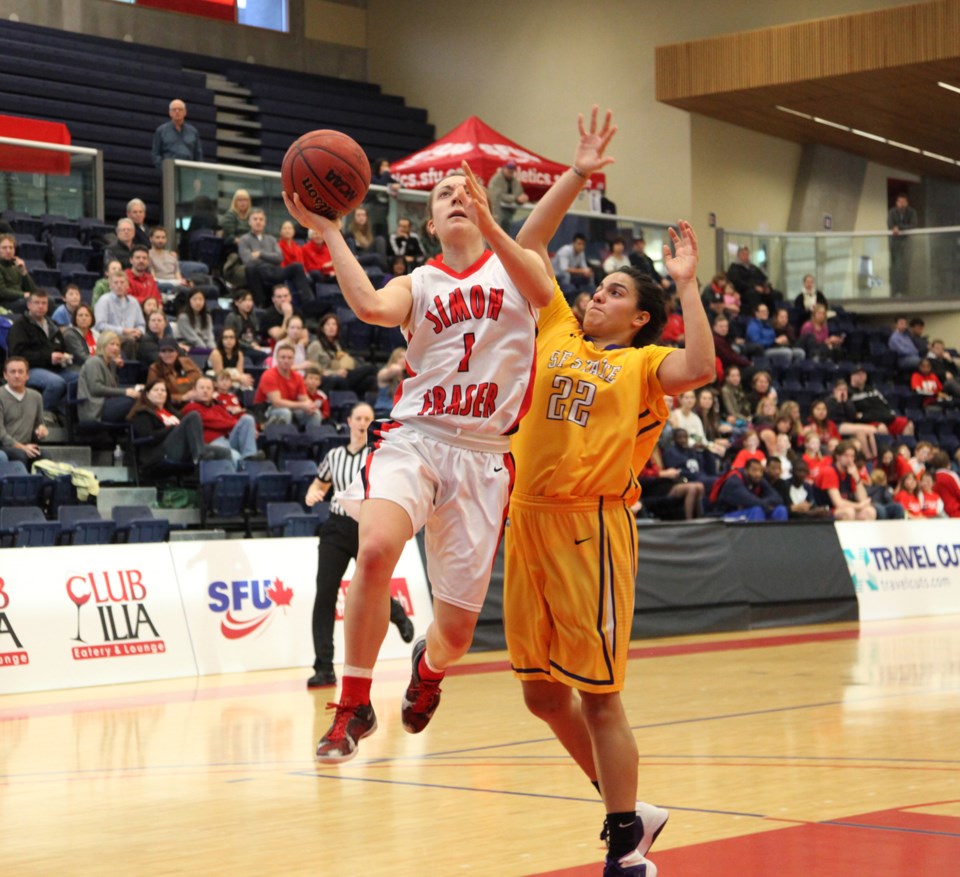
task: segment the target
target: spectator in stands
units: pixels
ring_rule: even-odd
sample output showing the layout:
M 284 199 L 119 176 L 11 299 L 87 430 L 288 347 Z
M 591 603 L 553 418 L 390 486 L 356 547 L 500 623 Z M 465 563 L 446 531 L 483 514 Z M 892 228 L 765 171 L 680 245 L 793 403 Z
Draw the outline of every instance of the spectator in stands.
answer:
M 110 283 L 112 275 L 125 273 L 122 263 L 117 259 L 110 257 L 105 253 L 104 256 L 104 266 L 103 275 L 94 285 L 91 296 L 91 306 L 95 308 L 101 297 L 111 291 Z
M 782 402 L 778 409 L 776 428 L 778 432 L 782 432 L 788 435 L 792 447 L 799 449 L 803 446 L 805 434 L 805 425 L 801 416 L 799 403 L 789 399 Z
M 215 347 L 210 353 L 208 363 L 210 368 L 217 374 L 225 372 L 229 375 L 233 384 L 246 388 L 253 388 L 253 376 L 245 372 L 245 360 L 243 351 L 238 342 L 236 331 L 231 326 L 224 326 L 217 339 Z
M 52 321 L 62 329 L 64 329 L 73 324 L 73 317 L 82 299 L 79 287 L 74 283 L 70 283 L 63 289 L 63 301 L 54 311 L 51 317 Z
M 957 404 L 957 400 L 945 392 L 940 380 L 932 371 L 932 364 L 930 359 L 924 358 L 919 361 L 917 369 L 911 377 L 911 388 L 921 399 L 924 407 L 952 407 Z
M 714 276 L 709 284 L 703 288 L 701 299 L 703 305 L 709 316 L 713 319 L 724 313 L 724 291 L 726 283 L 726 277 L 723 273 L 714 275 Z
M 797 333 L 789 318 L 789 311 L 785 308 L 780 308 L 774 313 L 771 323 L 778 339 L 782 337 L 786 339 L 779 346 L 790 349 L 794 352 L 794 362 L 799 361 L 806 358 L 806 353 L 802 346 L 798 344 Z M 799 353 L 795 351 L 800 347 Z
M 158 359 L 150 365 L 147 376 L 147 384 L 150 385 L 157 381 L 162 381 L 167 389 L 165 402 L 170 409 L 179 411 L 184 405 L 196 398 L 195 384 L 201 373 L 198 367 L 189 356 L 181 355 L 177 342 L 173 338 L 165 337 L 160 340 L 158 346 Z
M 257 448 L 257 429 L 255 419 L 248 413 L 238 414 L 232 413 L 215 399 L 215 387 L 213 379 L 202 374 L 197 380 L 195 386 L 195 398 L 183 407 L 183 413 L 197 412 L 202 422 L 204 443 L 208 449 L 219 449 L 227 451 L 236 468 L 242 460 L 263 459 L 264 455 Z
M 738 365 L 732 365 L 725 370 L 724 382 L 720 390 L 721 406 L 721 411 L 727 422 L 737 430 L 742 430 L 750 420 L 752 413 L 748 400 L 742 388 L 742 374 Z
M 790 519 L 809 519 L 828 518 L 832 517 L 831 509 L 819 502 L 816 494 L 808 465 L 802 460 L 798 460 L 794 463 L 791 477 L 772 483 L 782 498 Z
M 891 293 L 895 296 L 905 295 L 908 291 L 910 264 L 910 236 L 902 236 L 901 232 L 913 229 L 918 226 L 918 218 L 916 210 L 909 206 L 907 195 L 902 193 L 896 197 L 894 206 L 888 211 L 887 226 L 890 231 L 890 277 Z
M 234 194 L 229 208 L 220 218 L 218 223 L 225 243 L 232 243 L 251 231 L 249 221 L 252 210 L 252 202 L 249 192 L 244 189 L 237 189 Z
M 296 262 L 303 263 L 302 250 L 302 246 L 296 239 L 296 227 L 292 220 L 286 220 L 280 225 L 278 240 L 278 244 L 283 255 L 281 266 L 285 267 Z
M 909 320 L 908 327 L 909 332 L 920 356 L 923 357 L 927 356 L 929 348 L 929 344 L 924 334 L 925 322 L 922 318 L 914 317 Z
M 94 327 L 95 319 L 93 309 L 85 303 L 81 303 L 74 312 L 72 325 L 62 330 L 64 350 L 72 356 L 74 366 L 81 367 L 89 357 L 95 355 L 99 334 Z
M 328 396 L 321 388 L 323 374 L 319 367 L 311 363 L 307 363 L 302 371 L 308 398 L 315 403 L 324 421 L 329 420 L 331 414 L 331 408 Z
M 104 260 L 110 258 L 119 260 L 124 270 L 130 268 L 136 230 L 133 221 L 125 217 L 117 221 L 116 228 L 116 242 L 105 248 L 104 255 Z
M 226 318 L 224 328 L 231 328 L 236 334 L 241 350 L 254 366 L 261 364 L 269 353 L 269 347 L 260 345 L 261 332 L 259 318 L 254 309 L 254 301 L 252 293 L 247 290 L 239 290 L 234 297 L 233 308 Z M 288 297 L 290 291 L 283 287 Z M 281 315 L 281 324 L 285 317 Z
M 130 266 L 126 271 L 128 282 L 128 293 L 141 307 L 149 297 L 162 306 L 162 296 L 156 281 L 150 270 L 150 257 L 148 248 L 137 243 L 132 250 L 130 260 Z
M 897 414 L 880 392 L 875 389 L 867 389 L 868 374 L 864 366 L 857 366 L 850 376 L 850 400 L 853 404 L 860 422 L 871 424 L 877 427 L 877 432 L 888 432 L 894 435 L 904 435 L 913 436 L 915 426 L 905 417 Z
M 940 498 L 943 504 L 945 515 L 951 518 L 960 518 L 960 477 L 952 470 L 948 454 L 939 449 L 932 455 L 929 470 L 933 472 L 934 480 L 933 488 Z
M 571 305 L 571 309 L 578 322 L 582 325 L 587 305 L 588 305 L 592 298 L 592 294 L 588 292 L 580 292 L 575 298 Z
M 838 361 L 845 336 L 832 333 L 828 325 L 827 308 L 824 304 L 815 304 L 810 319 L 803 323 L 800 330 L 799 346 L 805 350 L 807 357 L 817 361 Z
M 387 266 L 385 238 L 375 234 L 366 208 L 358 207 L 352 214 L 347 231 L 344 235 L 345 240 L 362 265 L 376 265 L 385 271 Z
M 630 265 L 630 260 L 625 253 L 625 242 L 623 238 L 618 236 L 611 241 L 611 248 L 610 253 L 603 262 L 602 265 L 604 275 L 610 274 Z
M 63 338 L 60 328 L 47 317 L 49 299 L 45 289 L 38 289 L 31 292 L 27 301 L 27 312 L 18 317 L 10 328 L 7 337 L 7 353 L 11 356 L 25 358 L 30 368 L 28 386 L 42 393 L 44 408 L 49 417 L 54 412 L 62 413 L 68 383 L 76 382 L 79 374 L 72 367 L 72 356 L 65 351 Z
M 714 319 L 712 327 L 713 338 L 717 357 L 720 361 L 725 371 L 732 367 L 749 368 L 753 362 L 743 354 L 744 347 L 735 339 L 729 338 L 730 324 L 729 319 L 724 313 L 720 313 Z
M 812 320 L 815 306 L 819 304 L 823 306 L 825 314 L 828 308 L 828 302 L 821 290 L 817 289 L 815 278 L 811 273 L 803 276 L 801 291 L 794 300 L 794 305 L 796 313 L 796 325 L 802 327 L 805 322 Z
M 140 198 L 135 198 L 128 201 L 126 209 L 126 216 L 134 223 L 134 245 L 144 246 L 149 250 L 151 245 L 150 236 L 150 231 L 145 222 L 146 218 L 146 205 Z
M 425 255 L 419 236 L 412 229 L 411 219 L 407 218 L 399 218 L 397 222 L 396 228 L 389 240 L 391 251 L 394 255 L 403 256 L 411 269 L 423 263 Z
M 174 334 L 177 339 L 185 344 L 192 350 L 212 350 L 215 346 L 213 323 L 212 319 L 206 308 L 206 299 L 204 293 L 199 290 L 194 290 L 178 315 L 174 330 Z
M 815 481 L 822 466 L 830 461 L 830 457 L 825 456 L 822 450 L 821 440 L 818 434 L 810 433 L 806 438 L 801 459 L 807 465 L 811 480 Z
M 178 257 L 175 252 L 167 248 L 167 230 L 161 226 L 156 226 L 150 232 L 150 247 L 148 253 L 151 271 L 158 287 L 162 293 L 175 293 L 178 289 L 185 289 L 193 286 L 192 282 L 182 276 Z
M 903 370 L 913 370 L 919 365 L 920 355 L 912 334 L 909 330 L 907 318 L 903 316 L 898 316 L 895 321 L 894 329 L 889 338 L 888 343 L 889 348 L 896 354 L 898 367 Z
M 898 484 L 893 498 L 904 510 L 906 519 L 919 519 L 923 517 L 921 498 L 918 493 L 918 481 L 916 475 L 910 471 L 903 475 Z
M 529 199 L 517 174 L 517 165 L 515 161 L 509 160 L 493 174 L 488 187 L 488 200 L 495 220 L 499 226 L 509 233 L 511 224 L 518 206 L 528 203 Z
M 0 448 L 9 460 L 21 462 L 29 469 L 33 461 L 43 456 L 38 443 L 47 437 L 48 431 L 44 421 L 43 401 L 40 393 L 27 386 L 29 375 L 29 363 L 21 356 L 9 356 L 4 365 L 4 376 L 6 383 L 0 389 Z
M 120 336 L 124 355 L 128 359 L 133 360 L 137 359 L 137 348 L 145 329 L 145 322 L 141 308 L 137 301 L 128 295 L 129 280 L 125 271 L 114 272 L 110 277 L 110 291 L 101 297 L 95 307 L 96 327 L 99 332 L 109 329 L 116 332 Z
M 685 335 L 685 329 L 682 315 L 678 312 L 674 293 L 670 291 L 664 291 L 663 300 L 666 322 L 660 337 L 660 342 L 668 346 L 683 347 Z
M 79 415 L 81 420 L 104 420 L 110 422 L 123 422 L 134 403 L 140 396 L 141 387 L 120 387 L 117 368 L 123 365 L 120 338 L 114 331 L 106 330 L 100 337 L 96 354 L 88 358 L 81 369 L 78 383 Z
M 373 409 L 378 417 L 387 417 L 392 409 L 397 390 L 406 373 L 405 369 L 406 347 L 397 347 L 391 353 L 386 363 L 377 373 L 377 398 Z
M 226 407 L 228 411 L 234 414 L 238 414 L 245 413 L 245 409 L 236 391 L 238 389 L 229 370 L 226 370 L 216 373 L 215 380 L 216 393 L 215 396 L 216 400 Z
M 905 474 L 912 471 L 908 459 L 895 452 L 893 448 L 885 448 L 876 461 L 876 468 L 884 471 L 887 477 L 888 484 L 893 485 L 897 485 Z
M 778 416 L 778 408 L 776 399 L 766 395 L 758 401 L 751 423 L 757 433 L 768 456 L 775 453 L 777 431 L 776 427 Z
M 266 405 L 265 416 L 268 422 L 290 423 L 295 422 L 299 425 L 322 424 L 322 414 L 315 402 L 309 399 L 303 377 L 293 368 L 295 352 L 292 345 L 285 341 L 280 341 L 274 349 L 273 359 L 275 364 L 263 373 L 259 382 L 253 404 Z
M 730 439 L 734 430 L 733 426 L 721 418 L 719 403 L 715 391 L 710 387 L 704 387 L 697 391 L 697 402 L 694 410 L 699 416 L 702 422 L 708 450 L 719 458 L 723 457 L 730 445 Z
M 849 397 L 849 387 L 847 381 L 839 378 L 835 383 L 831 397 L 826 401 L 827 405 L 828 417 L 835 422 L 841 435 L 855 439 L 869 459 L 875 459 L 877 455 L 877 434 L 887 434 L 888 430 L 885 426 L 863 422 L 861 415 Z
M 726 281 L 724 286 L 723 295 L 723 312 L 732 319 L 736 319 L 740 315 L 742 308 L 742 300 L 740 294 L 730 281 Z
M 30 275 L 23 259 L 16 255 L 16 238 L 12 233 L 0 234 L 0 305 L 10 311 L 23 314 L 27 305 L 27 295 L 39 288 Z
M 677 397 L 676 404 L 669 416 L 669 423 L 674 430 L 682 429 L 686 432 L 691 445 L 696 448 L 705 448 L 708 444 L 703 423 L 699 415 L 695 411 L 697 399 L 696 394 L 692 391 L 686 391 Z
M 776 404 L 778 397 L 777 392 L 773 385 L 771 374 L 767 371 L 762 369 L 755 372 L 751 378 L 751 388 L 747 393 L 747 397 L 754 415 L 760 401 L 767 398 L 772 398 Z
M 864 483 L 867 494 L 877 513 L 877 520 L 902 520 L 905 516 L 905 510 L 901 504 L 896 501 L 893 489 L 889 486 L 885 472 L 881 469 L 875 469 L 872 473 L 868 473 L 865 465 L 860 467 L 861 479 Z M 865 459 L 858 452 L 858 465 L 861 460 L 865 463 Z
M 731 469 L 742 469 L 750 459 L 756 459 L 765 464 L 767 456 L 761 445 L 759 434 L 752 427 L 746 429 L 742 437 L 740 448 L 737 452 L 730 466 Z
M 815 485 L 828 495 L 836 520 L 876 520 L 877 512 L 870 500 L 855 461 L 856 451 L 855 445 L 850 441 L 843 441 L 837 446 L 832 463 L 822 466 Z
M 772 363 L 781 367 L 787 367 L 804 359 L 805 355 L 802 349 L 790 347 L 789 339 L 784 332 L 777 332 L 769 321 L 769 307 L 764 303 L 758 303 L 753 312 L 753 316 L 748 322 L 746 332 L 746 338 L 749 343 L 762 350 Z
M 274 343 L 286 337 L 288 322 L 293 315 L 302 316 L 294 307 L 291 293 L 288 287 L 282 284 L 278 284 L 272 289 L 271 305 L 265 312 L 259 322 L 260 340 L 265 344 Z
M 944 502 L 934 488 L 934 475 L 926 470 L 919 478 L 918 491 L 920 499 L 923 518 L 942 518 L 947 517 Z
M 400 188 L 400 183 L 391 173 L 389 160 L 385 158 L 377 158 L 372 167 L 371 185 L 386 187 L 384 191 L 378 191 L 370 190 L 363 206 L 368 210 L 372 233 L 385 239 L 388 231 L 387 222 L 390 198 L 396 198 Z
M 203 430 L 202 421 L 196 412 L 188 413 L 181 419 L 167 407 L 167 387 L 162 379 L 148 380 L 146 386 L 128 415 L 135 439 L 141 440 L 138 455 L 138 462 L 142 472 L 147 473 L 163 462 L 197 464 L 204 453 Z
M 657 505 L 652 501 L 669 498 L 677 500 L 682 504 L 685 521 L 702 517 L 705 486 L 701 481 L 690 479 L 684 470 L 674 467 L 665 467 L 660 456 L 659 447 L 655 446 L 645 466 L 640 474 L 639 479 L 642 489 L 642 505 L 647 508 L 652 504 Z
M 665 289 L 674 288 L 671 278 L 662 276 L 656 269 L 655 264 L 645 250 L 645 236 L 642 229 L 637 231 L 633 241 L 633 249 L 628 259 L 631 265 L 652 278 Z M 710 307 L 705 301 L 705 308 L 709 311 Z
M 305 270 L 313 282 L 317 282 L 327 279 L 335 279 L 335 271 L 329 249 L 324 241 L 322 233 L 314 229 L 308 229 L 308 240 L 302 249 L 302 262 Z
M 755 313 L 757 305 L 761 303 L 766 304 L 769 312 L 777 310 L 777 303 L 783 296 L 772 288 L 764 271 L 750 261 L 750 250 L 748 246 L 741 246 L 737 252 L 737 259 L 727 268 L 726 279 L 732 283 L 741 296 L 743 309 L 748 313 Z
M 335 314 L 329 313 L 321 317 L 316 340 L 310 344 L 307 350 L 308 358 L 319 365 L 324 374 L 324 385 L 326 390 L 337 389 L 351 390 L 361 397 L 366 393 L 376 391 L 376 366 L 358 362 L 343 347 L 340 341 L 340 322 Z
M 287 332 L 285 340 L 293 346 L 295 353 L 294 368 L 302 372 L 308 362 L 307 349 L 310 343 L 310 335 L 305 326 L 303 318 L 297 314 L 293 314 L 287 324 Z
M 912 456 L 908 456 L 909 465 L 911 469 L 918 478 L 927 468 L 927 466 L 937 448 L 928 441 L 918 441 L 914 447 Z M 906 448 L 909 446 L 904 445 L 900 448 Z
M 174 99 L 169 106 L 170 121 L 160 124 L 153 135 L 152 154 L 154 166 L 159 169 L 166 158 L 202 162 L 204 159 L 201 139 L 199 133 L 195 127 L 185 122 L 187 111 L 185 103 L 179 99 Z
M 749 459 L 743 469 L 732 469 L 722 481 L 717 498 L 717 507 L 723 514 L 725 520 L 758 521 L 787 521 L 788 511 L 781 496 L 764 477 L 765 466 L 759 459 Z
M 146 327 L 143 335 L 140 340 L 138 348 L 138 356 L 141 363 L 148 366 L 158 359 L 160 341 L 165 338 L 175 339 L 175 337 L 163 311 L 156 310 L 146 318 Z M 183 347 L 179 349 L 184 353 L 188 352 L 188 348 Z
M 688 480 L 698 481 L 704 484 L 707 490 L 715 482 L 716 468 L 715 464 L 709 460 L 708 454 L 695 448 L 690 447 L 686 431 L 682 429 L 675 429 L 672 434 L 672 443 L 662 450 L 663 466 L 680 470 Z
M 826 446 L 831 441 L 840 442 L 841 434 L 835 422 L 830 418 L 826 401 L 821 398 L 812 402 L 806 428 L 808 435 L 812 432 L 819 436 L 821 443 Z
M 586 248 L 586 237 L 581 233 L 576 233 L 571 242 L 560 247 L 552 258 L 552 263 L 557 281 L 564 293 L 569 296 L 586 288 L 592 288 L 594 284 L 594 273 L 587 263 L 585 252 Z
M 943 386 L 943 390 L 955 399 L 960 399 L 960 383 L 957 379 L 957 369 L 952 354 L 946 348 L 943 339 L 934 339 L 930 345 L 927 356 L 931 363 L 931 370 L 938 378 Z
M 276 238 L 265 233 L 266 216 L 262 209 L 254 208 L 249 214 L 250 231 L 238 238 L 237 243 L 240 260 L 244 267 L 247 285 L 253 294 L 256 302 L 262 306 L 266 304 L 266 290 L 280 283 L 292 284 L 297 291 L 303 304 L 314 300 L 313 289 L 305 274 L 304 266 L 298 262 L 281 268 L 283 257 Z

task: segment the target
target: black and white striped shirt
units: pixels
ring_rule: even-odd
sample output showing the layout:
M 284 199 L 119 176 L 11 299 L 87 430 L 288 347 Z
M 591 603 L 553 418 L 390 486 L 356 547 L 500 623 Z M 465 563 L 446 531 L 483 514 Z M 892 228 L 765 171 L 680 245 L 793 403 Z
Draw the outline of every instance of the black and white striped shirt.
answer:
M 364 466 L 370 449 L 365 445 L 362 449 L 354 453 L 350 452 L 347 446 L 339 446 L 330 450 L 318 466 L 317 478 L 321 481 L 331 483 L 334 493 L 345 490 Z M 333 498 L 330 504 L 330 513 L 344 516 L 348 514 Z

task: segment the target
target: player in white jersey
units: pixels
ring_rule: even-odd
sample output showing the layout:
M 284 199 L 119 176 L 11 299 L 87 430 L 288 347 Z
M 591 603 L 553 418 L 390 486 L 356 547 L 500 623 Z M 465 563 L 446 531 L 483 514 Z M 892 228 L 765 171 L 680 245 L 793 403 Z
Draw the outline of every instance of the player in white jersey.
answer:
M 376 719 L 370 700 L 372 671 L 389 624 L 389 582 L 405 543 L 424 526 L 428 573 L 434 597 L 435 620 L 414 647 L 412 676 L 401 703 L 404 729 L 416 734 L 427 725 L 440 700 L 440 683 L 446 668 L 468 651 L 485 594 L 507 507 L 513 472 L 508 436 L 524 412 L 534 359 L 536 309 L 552 301 L 554 283 L 537 254 L 519 246 L 494 222 L 482 187 L 464 162 L 463 173 L 446 177 L 430 192 L 428 228 L 439 240 L 443 254 L 412 274 L 395 278 L 377 292 L 344 240 L 337 223 L 306 211 L 295 196 L 283 195 L 289 212 L 302 225 L 323 232 L 344 297 L 361 321 L 383 326 L 401 326 L 408 340 L 408 376 L 390 422 L 382 426 L 365 470 L 363 502 L 359 504 L 359 553 L 345 608 L 345 660 L 341 693 L 334 720 L 316 748 L 320 763 L 340 763 L 355 756 L 359 740 L 375 731 Z

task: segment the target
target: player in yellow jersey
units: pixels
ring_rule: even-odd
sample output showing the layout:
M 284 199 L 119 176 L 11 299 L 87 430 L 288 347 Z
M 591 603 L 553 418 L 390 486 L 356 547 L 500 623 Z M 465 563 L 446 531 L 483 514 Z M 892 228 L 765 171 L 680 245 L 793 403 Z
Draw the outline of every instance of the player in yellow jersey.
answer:
M 531 407 L 512 443 L 517 470 L 506 540 L 505 628 L 512 668 L 522 681 L 525 703 L 533 714 L 542 718 L 600 791 L 606 808 L 609 847 L 604 877 L 656 877 L 656 866 L 644 855 L 667 818 L 666 810 L 636 803 L 638 751 L 621 700 L 632 623 L 637 556 L 636 524 L 629 507 L 639 496 L 638 477 L 668 417 L 664 397 L 701 386 L 714 380 L 714 345 L 696 280 L 698 244 L 692 227 L 682 220 L 664 250 L 664 263 L 676 284 L 686 326 L 686 347 L 681 350 L 654 345 L 665 322 L 661 288 L 655 281 L 629 268 L 605 276 L 585 310 L 582 330 L 557 287 L 552 303 L 541 310 L 538 321 L 537 368 Z M 590 174 L 614 160 L 603 155 L 615 131 L 609 111 L 599 131 L 595 106 L 588 131 L 580 117 L 580 137 L 573 165 L 538 204 L 517 236 L 521 245 L 539 252 L 550 271 L 547 245 Z

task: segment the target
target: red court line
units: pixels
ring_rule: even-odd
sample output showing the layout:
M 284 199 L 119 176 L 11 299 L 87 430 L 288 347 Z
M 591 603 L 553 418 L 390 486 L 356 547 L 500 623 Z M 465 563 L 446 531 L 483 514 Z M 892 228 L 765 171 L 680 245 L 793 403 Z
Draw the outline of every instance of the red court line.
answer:
M 903 877 L 908 874 L 929 877 L 954 877 L 957 873 L 957 854 L 960 818 L 928 816 L 898 809 L 849 817 L 843 823 L 815 823 L 660 851 L 655 848 L 648 854 L 662 874 L 705 875 L 712 877 L 742 877 L 746 875 L 775 875 L 779 877 L 848 877 L 868 874 L 872 877 Z M 528 877 L 594 877 L 598 872 L 598 861 L 581 866 L 538 873 Z M 951 825 L 945 834 L 945 824 Z

